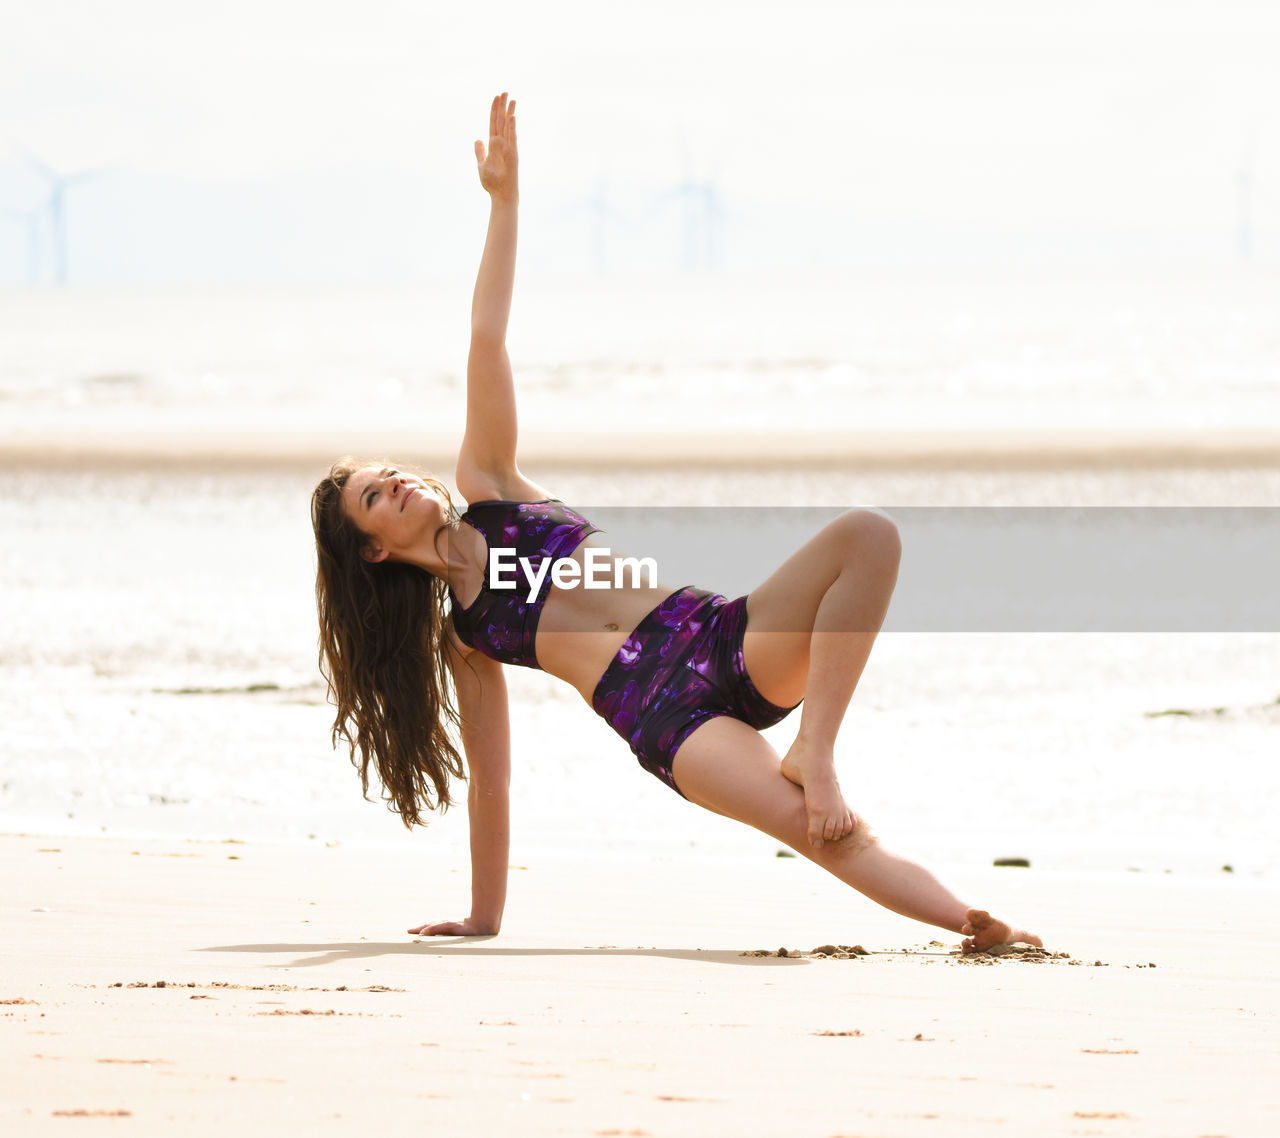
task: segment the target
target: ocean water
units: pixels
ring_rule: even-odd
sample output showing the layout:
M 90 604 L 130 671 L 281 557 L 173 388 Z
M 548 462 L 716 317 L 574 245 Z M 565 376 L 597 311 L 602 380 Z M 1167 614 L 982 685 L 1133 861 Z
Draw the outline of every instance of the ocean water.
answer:
M 241 460 L 222 468 L 152 464 L 145 454 L 104 467 L 64 460 L 0 465 L 0 825 L 3 829 L 310 841 L 441 842 L 464 857 L 466 819 L 456 810 L 410 838 L 380 805 L 364 803 L 346 757 L 329 747 L 330 714 L 317 670 L 308 495 L 321 470 Z M 721 433 L 766 429 L 934 430 L 1280 428 L 1280 281 L 1258 270 L 948 275 L 521 281 L 510 340 L 528 429 Z M 1010 854 L 1050 867 L 1273 875 L 1280 867 L 1271 821 L 1279 808 L 1280 637 L 1275 634 L 915 633 L 882 635 L 857 694 L 838 751 L 845 792 L 888 841 L 926 857 L 979 864 Z M 410 412 L 435 434 L 461 428 L 468 281 L 394 291 L 11 292 L 0 296 L 0 449 L 35 437 L 81 443 L 105 432 L 154 441 L 175 430 L 255 439 L 325 437 L 335 426 L 403 426 Z M 589 505 L 1270 506 L 1280 504 L 1280 469 L 891 472 L 755 469 L 748 456 L 719 470 L 539 468 L 528 473 L 573 503 Z M 685 804 L 638 768 L 627 749 L 569 688 L 542 674 L 513 670 L 514 848 L 642 852 L 653 858 L 775 853 L 774 843 Z M 769 733 L 785 749 L 795 716 Z
M 526 431 L 728 433 L 757 430 L 896 431 L 1280 429 L 1280 272 L 1256 265 L 1153 267 L 883 268 L 760 275 L 523 277 L 518 282 L 510 336 Z M 342 428 L 364 431 L 415 421 L 434 436 L 454 437 L 462 431 L 470 280 L 379 290 L 266 289 L 10 290 L 0 295 L 0 441 L 28 437 L 97 438 L 105 431 L 158 436 L 178 430 L 291 438 Z

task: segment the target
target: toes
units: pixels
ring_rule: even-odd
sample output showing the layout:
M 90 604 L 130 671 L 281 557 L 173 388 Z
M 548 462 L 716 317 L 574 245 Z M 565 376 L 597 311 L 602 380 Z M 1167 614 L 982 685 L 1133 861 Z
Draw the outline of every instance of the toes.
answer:
M 856 831 L 857 823 L 851 812 L 846 812 L 842 815 L 831 815 L 820 820 L 810 819 L 809 842 L 816 847 L 820 847 L 824 841 L 838 842 L 852 835 Z

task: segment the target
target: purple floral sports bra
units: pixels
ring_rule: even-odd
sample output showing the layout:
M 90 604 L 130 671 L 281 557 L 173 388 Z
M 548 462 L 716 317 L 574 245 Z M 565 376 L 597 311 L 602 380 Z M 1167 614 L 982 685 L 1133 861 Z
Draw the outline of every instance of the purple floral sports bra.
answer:
M 489 555 L 487 551 L 480 592 L 470 606 L 464 607 L 450 588 L 453 624 L 460 641 L 503 663 L 539 668 L 535 651 L 535 638 L 541 611 L 552 584 L 549 571 L 544 577 L 533 601 L 528 596 L 543 560 L 569 557 L 590 534 L 600 530 L 556 498 L 533 502 L 488 500 L 472 503 L 460 518 L 483 536 L 489 551 L 500 549 L 512 551 L 504 560 L 515 568 L 504 576 L 517 582 L 514 589 L 491 588 Z

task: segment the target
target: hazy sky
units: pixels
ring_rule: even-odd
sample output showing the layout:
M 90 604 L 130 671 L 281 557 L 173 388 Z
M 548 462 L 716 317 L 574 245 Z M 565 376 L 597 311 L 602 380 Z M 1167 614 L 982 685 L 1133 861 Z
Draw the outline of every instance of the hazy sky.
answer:
M 1252 170 L 1253 249 L 1257 260 L 1280 259 L 1280 4 L 1237 0 L 1112 0 L 1061 5 L 1032 0 L 720 3 L 667 0 L 624 6 L 569 0 L 438 5 L 406 0 L 225 0 L 214 6 L 159 0 L 7 0 L 0 74 L 0 284 L 27 280 L 29 235 L 46 274 L 52 245 L 44 220 L 27 221 L 47 195 L 19 148 L 64 171 L 107 169 L 67 194 L 73 280 L 105 282 L 180 279 L 394 279 L 471 267 L 484 214 L 471 153 L 493 92 L 508 87 L 519 100 L 526 256 L 540 267 L 585 268 L 603 253 L 612 267 L 678 267 L 689 250 L 681 183 L 712 181 L 722 213 L 716 255 L 724 265 L 1037 256 L 1231 256 L 1236 244 L 1241 170 Z M 594 230 L 589 200 L 601 195 L 616 215 L 605 230 Z

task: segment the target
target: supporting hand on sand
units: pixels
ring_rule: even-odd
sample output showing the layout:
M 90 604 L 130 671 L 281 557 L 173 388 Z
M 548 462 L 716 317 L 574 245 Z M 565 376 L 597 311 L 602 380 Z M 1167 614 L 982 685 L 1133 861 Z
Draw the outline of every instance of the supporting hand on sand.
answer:
M 409 928 L 407 932 L 413 935 L 426 936 L 490 936 L 496 934 L 497 929 L 467 917 L 464 921 L 451 921 L 431 923 Z

